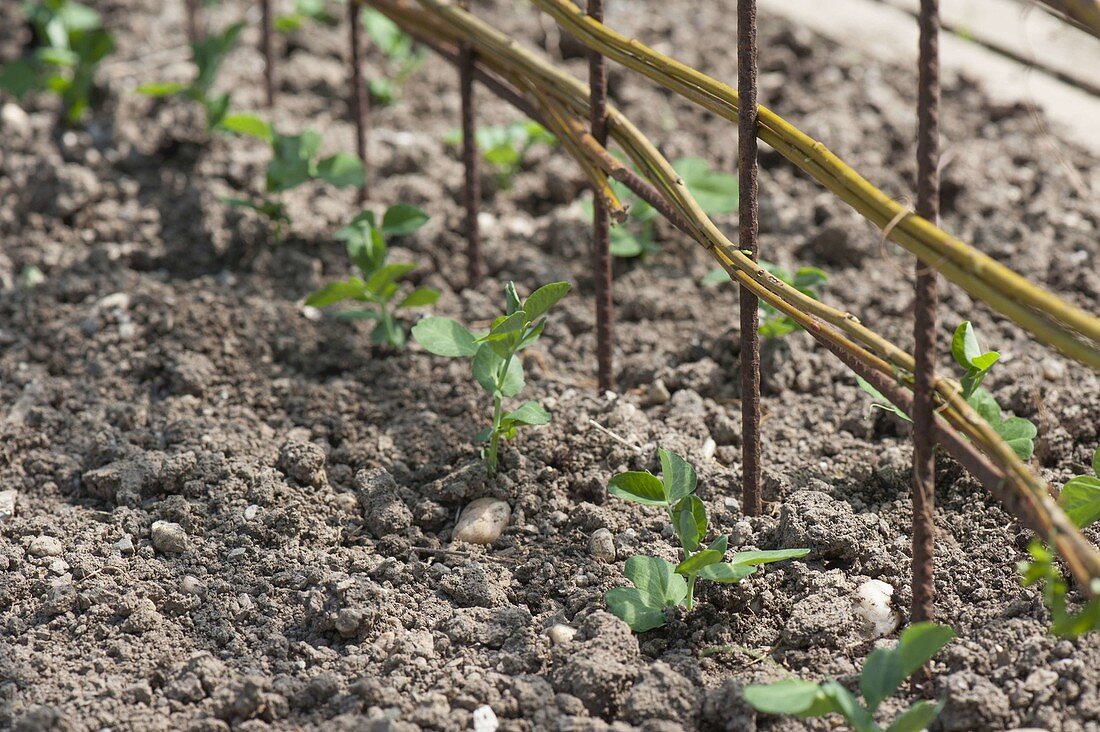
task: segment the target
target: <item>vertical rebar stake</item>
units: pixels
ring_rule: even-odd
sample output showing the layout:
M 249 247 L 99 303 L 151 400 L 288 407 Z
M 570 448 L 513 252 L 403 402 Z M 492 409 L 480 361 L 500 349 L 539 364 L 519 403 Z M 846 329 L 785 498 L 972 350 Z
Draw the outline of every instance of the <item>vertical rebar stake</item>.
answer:
M 911 618 L 913 622 L 931 620 L 933 616 L 934 594 L 933 574 L 935 478 L 934 376 L 936 355 L 937 283 L 935 270 L 918 261 L 916 265 L 915 316 L 914 330 L 915 344 L 914 400 L 913 404 L 914 444 L 912 492 L 913 514 L 912 539 L 912 597 Z M 939 177 L 938 172 L 939 103 L 940 99 L 938 52 L 939 15 L 937 0 L 921 0 L 919 23 L 920 31 L 918 70 L 918 139 L 917 143 L 918 181 L 917 214 L 935 224 L 938 219 Z
M 354 118 L 356 137 L 356 152 L 363 166 L 364 176 L 363 183 L 359 189 L 357 199 L 360 205 L 365 203 L 368 195 L 367 172 L 367 133 L 369 106 L 362 73 L 363 53 L 361 37 L 362 29 L 360 21 L 361 4 L 359 0 L 348 0 L 349 39 L 351 96 L 350 101 L 351 113 Z
M 187 28 L 188 44 L 194 44 L 200 40 L 201 32 L 202 17 L 201 0 L 185 0 L 185 5 Z
M 266 103 L 269 108 L 274 106 L 275 91 L 274 72 L 273 27 L 272 0 L 260 0 L 262 13 L 261 46 L 264 59 L 264 79 L 266 94 Z
M 480 185 L 476 131 L 476 112 L 473 86 L 475 55 L 471 44 L 465 40 L 459 43 L 459 64 L 461 97 L 462 143 L 462 154 L 465 176 L 465 225 L 467 240 L 468 267 L 467 286 L 476 287 L 484 273 L 478 217 L 480 205 Z M 460 0 L 459 5 L 463 10 L 469 10 L 469 0 Z
M 738 159 L 739 181 L 739 246 L 755 261 L 758 257 L 757 83 L 757 45 L 756 0 L 737 0 L 737 57 L 739 130 Z M 761 514 L 761 453 L 760 430 L 761 413 L 760 400 L 760 360 L 758 300 L 746 287 L 739 290 L 740 316 L 741 390 L 743 477 L 742 499 L 744 515 L 755 516 Z
M 607 204 L 599 192 L 594 190 L 593 251 L 593 273 L 595 278 L 597 355 L 599 391 L 603 393 L 614 388 L 612 355 L 613 351 L 612 266 L 609 240 L 610 224 Z M 600 145 L 606 146 L 608 137 L 606 113 L 607 99 L 607 81 L 606 60 L 598 51 L 589 50 L 589 78 L 591 98 L 591 125 L 592 135 Z M 603 0 L 587 0 L 587 14 L 602 24 L 604 16 Z

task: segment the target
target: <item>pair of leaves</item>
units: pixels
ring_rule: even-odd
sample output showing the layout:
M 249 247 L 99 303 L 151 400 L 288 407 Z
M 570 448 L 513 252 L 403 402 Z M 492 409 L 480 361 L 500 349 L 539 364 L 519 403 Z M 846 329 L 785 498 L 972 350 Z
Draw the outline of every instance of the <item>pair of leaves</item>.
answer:
M 686 600 L 688 592 L 687 582 L 683 576 L 675 572 L 672 564 L 663 558 L 648 556 L 633 556 L 626 561 L 625 574 L 634 586 L 614 588 L 606 593 L 605 600 L 613 613 L 627 623 L 633 631 L 641 633 L 662 626 L 666 623 L 665 609 L 678 607 Z
M 551 420 L 551 415 L 544 407 L 533 401 L 526 401 L 518 408 L 504 414 L 500 421 L 499 432 L 504 439 L 510 440 L 515 437 L 518 427 L 523 426 L 538 426 L 548 424 Z M 494 431 L 491 426 L 478 433 L 475 437 L 475 441 L 486 441 L 490 439 Z
M 820 286 L 827 282 L 828 276 L 825 271 L 815 267 L 801 267 L 792 274 L 789 270 L 773 263 L 760 259 L 759 264 L 773 276 L 804 294 L 818 300 Z M 759 329 L 760 336 L 767 339 L 780 339 L 802 328 L 799 324 L 764 300 L 760 300 L 761 315 Z M 699 281 L 704 286 L 730 282 L 731 278 L 726 270 L 720 267 L 712 270 Z
M 353 263 L 367 276 L 384 264 L 388 255 L 386 239 L 390 236 L 406 235 L 415 231 L 424 225 L 429 220 L 427 214 L 417 207 L 405 204 L 397 204 L 388 208 L 383 214 L 381 225 L 377 223 L 373 211 L 365 211 L 356 216 L 350 223 L 336 234 L 336 239 L 345 241 L 348 254 Z
M 697 476 L 694 468 L 681 457 L 667 450 L 659 449 L 658 453 L 662 470 L 660 479 L 647 471 L 629 471 L 615 475 L 608 484 L 608 493 L 621 499 L 644 505 L 662 507 L 668 509 L 695 491 L 697 484 Z
M 881 702 L 893 694 L 905 680 L 923 666 L 956 635 L 951 628 L 933 623 L 917 623 L 904 630 L 896 647 L 891 649 L 879 648 L 870 654 L 861 673 L 860 690 L 867 707 L 860 704 L 851 692 L 833 679 L 819 684 L 799 679 L 791 679 L 765 685 L 749 685 L 743 691 L 743 697 L 757 710 L 771 714 L 789 714 L 805 718 L 837 713 L 842 714 L 857 732 L 880 732 L 882 728 L 874 721 L 873 714 Z M 922 700 L 897 717 L 886 732 L 917 732 L 928 728 L 943 705 Z
M 482 126 L 476 130 L 476 141 L 484 160 L 496 168 L 501 187 L 508 188 L 515 174 L 519 172 L 524 156 L 536 144 L 554 145 L 557 141 L 555 137 L 539 123 L 529 120 L 501 126 Z M 462 144 L 461 130 L 455 130 L 445 135 L 444 142 L 454 145 Z
M 1056 565 L 1053 552 L 1036 539 L 1029 544 L 1028 551 L 1032 560 L 1018 563 L 1018 568 L 1022 576 L 1021 583 L 1025 586 L 1043 582 L 1043 598 L 1051 612 L 1052 624 L 1049 632 L 1055 635 L 1065 637 L 1076 637 L 1095 630 L 1100 630 L 1100 597 L 1093 597 L 1087 601 L 1083 607 L 1074 613 L 1069 612 L 1067 602 L 1068 585 L 1060 570 Z M 1100 592 L 1100 587 L 1094 587 L 1094 592 Z
M 676 161 L 673 166 L 684 184 L 705 213 L 712 216 L 729 213 L 737 210 L 739 198 L 739 185 L 737 177 L 725 172 L 712 170 L 708 162 L 700 158 L 689 157 Z
M 961 381 L 963 388 L 962 397 L 967 400 L 973 395 L 980 384 L 992 367 L 1000 358 L 1000 354 L 995 351 L 984 352 L 979 342 L 976 332 L 969 321 L 963 321 L 955 330 L 951 344 L 951 352 L 957 364 L 965 370 Z
M 1074 477 L 1064 486 L 1059 497 L 1059 502 L 1065 512 L 1078 528 L 1084 528 L 1100 520 L 1100 447 L 1096 447 L 1092 459 L 1093 476 L 1086 475 Z
M 1033 423 L 1024 418 L 1013 416 L 1004 419 L 997 401 L 989 391 L 977 386 L 967 401 L 975 410 L 1013 450 L 1021 460 L 1029 460 L 1034 451 L 1033 439 L 1037 434 L 1037 429 Z
M 266 189 L 274 193 L 286 191 L 313 179 L 321 179 L 336 187 L 350 187 L 361 186 L 366 179 L 361 161 L 354 155 L 341 153 L 317 159 L 321 143 L 321 135 L 311 129 L 295 135 L 284 135 L 274 132 L 271 142 L 274 157 L 267 166 Z

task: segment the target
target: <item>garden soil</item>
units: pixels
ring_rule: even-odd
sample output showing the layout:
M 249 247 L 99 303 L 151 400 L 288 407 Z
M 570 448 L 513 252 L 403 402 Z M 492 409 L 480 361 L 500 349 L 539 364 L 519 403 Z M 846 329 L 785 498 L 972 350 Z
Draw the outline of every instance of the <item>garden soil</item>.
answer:
M 459 151 L 442 141 L 460 120 L 455 72 L 433 57 L 408 81 L 398 102 L 372 112 L 370 207 L 415 203 L 432 217 L 418 233 L 393 241 L 394 259 L 419 263 L 412 280 L 443 291 L 436 312 L 479 326 L 501 311 L 507 280 L 524 292 L 553 279 L 575 283 L 526 357 L 527 392 L 554 413 L 551 425 L 526 431 L 505 449 L 501 474 L 486 477 L 472 436 L 487 423 L 487 405 L 465 362 L 432 356 L 414 343 L 397 352 L 370 345 L 370 325 L 303 308 L 305 295 L 350 271 L 336 231 L 357 212 L 353 192 L 309 184 L 286 195 L 294 223 L 281 243 L 255 214 L 228 207 L 221 198 L 260 191 L 268 153 L 257 140 L 207 135 L 195 104 L 137 96 L 136 84 L 188 75 L 179 2 L 97 1 L 119 45 L 102 70 L 108 94 L 81 129 L 58 130 L 50 99 L 5 112 L 0 133 L 0 482 L 15 511 L 0 517 L 0 727 L 24 730 L 461 730 L 498 721 L 500 730 L 829 730 L 837 722 L 757 716 L 739 697 L 742 685 L 793 676 L 856 683 L 863 658 L 879 642 L 855 613 L 856 588 L 872 578 L 889 584 L 903 620 L 911 597 L 908 427 L 869 406 L 850 373 L 801 332 L 764 346 L 765 515 L 748 520 L 741 512 L 737 294 L 732 286 L 700 286 L 712 263 L 701 249 L 662 224 L 659 255 L 615 263 L 616 395 L 597 393 L 589 238 L 583 178 L 562 150 L 535 146 L 509 188 L 486 170 L 482 222 L 489 276 L 465 290 Z M 917 697 L 946 701 L 935 730 L 1100 730 L 1100 651 L 1093 642 L 1053 638 L 1039 591 L 1021 587 L 1016 566 L 1032 537 L 951 460 L 940 458 L 936 494 L 936 617 L 959 633 L 920 681 L 883 706 L 883 720 Z M 1095 311 L 1100 293 L 1100 160 L 1064 142 L 1026 105 L 993 105 L 965 75 L 944 79 L 943 227 L 1072 302 Z M 881 65 L 768 16 L 761 17 L 761 99 L 901 201 L 914 196 L 915 70 Z M 702 587 L 698 609 L 638 637 L 607 611 L 602 595 L 623 582 L 623 561 L 636 552 L 675 557 L 673 535 L 659 512 L 608 498 L 607 479 L 622 469 L 656 469 L 657 445 L 692 460 L 712 523 L 737 548 L 810 547 L 807 558 L 765 567 L 738 585 Z M 761 152 L 761 245 L 767 260 L 828 271 L 823 297 L 905 346 L 910 345 L 913 260 L 766 146 Z M 942 286 L 941 335 L 968 318 L 1003 359 L 987 383 L 1005 408 L 1039 425 L 1034 468 L 1055 487 L 1085 470 L 1100 438 L 1100 377 L 1040 346 L 953 287 Z M 345 101 L 345 28 L 313 25 L 278 40 L 278 103 L 264 111 L 254 6 L 234 0 L 207 13 L 213 28 L 247 15 L 250 25 L 220 78 L 239 109 L 261 111 L 282 131 L 321 130 L 328 152 L 355 149 Z M 726 81 L 736 78 L 729 3 L 669 1 L 610 5 L 612 25 Z M 695 155 L 734 171 L 736 129 L 613 65 L 611 98 L 674 159 Z M 583 53 L 526 4 L 493 0 L 478 11 L 584 78 Z M 474 498 L 506 500 L 512 513 L 504 534 L 489 547 L 450 541 L 459 511 Z M 0 54 L 10 59 L 25 41 L 13 2 L 0 9 Z M 520 117 L 479 89 L 480 118 L 503 125 Z M 34 264 L 46 279 L 25 289 L 20 273 Z M 370 48 L 368 75 L 392 69 Z M 735 235 L 736 215 L 720 215 L 720 226 Z

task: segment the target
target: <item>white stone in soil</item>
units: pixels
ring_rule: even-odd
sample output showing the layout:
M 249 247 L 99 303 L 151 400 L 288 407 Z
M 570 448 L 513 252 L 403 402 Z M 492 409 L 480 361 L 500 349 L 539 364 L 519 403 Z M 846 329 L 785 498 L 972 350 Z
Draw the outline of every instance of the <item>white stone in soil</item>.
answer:
M 484 497 L 472 501 L 461 513 L 453 534 L 453 540 L 477 544 L 491 544 L 500 536 L 507 525 L 511 516 L 511 508 L 507 502 L 489 497 Z
M 551 643 L 555 645 L 563 645 L 571 642 L 578 632 L 576 628 L 563 624 L 556 624 L 547 631 Z
M 900 624 L 900 616 L 891 606 L 891 601 L 894 590 L 892 586 L 880 580 L 873 579 L 865 582 L 857 588 L 854 604 L 855 615 L 863 622 L 865 636 L 869 639 L 879 638 L 891 634 Z
M 474 709 L 473 716 L 473 726 L 474 732 L 496 732 L 499 726 L 499 722 L 495 713 L 489 705 L 483 705 Z
M 62 553 L 63 549 L 61 541 L 54 537 L 45 535 L 41 535 L 33 539 L 28 549 L 29 553 L 33 556 L 38 557 L 49 557 L 58 556 Z
M 614 562 L 616 558 L 616 552 L 613 533 L 606 528 L 599 528 L 592 533 L 589 540 L 589 552 L 593 559 L 606 563 Z
M 168 553 L 181 553 L 188 550 L 188 536 L 182 527 L 177 523 L 158 520 L 151 526 L 151 537 L 154 547 L 160 551 Z
M 14 516 L 15 512 L 16 501 L 18 494 L 15 490 L 0 491 L 0 522 L 4 522 L 9 520 Z

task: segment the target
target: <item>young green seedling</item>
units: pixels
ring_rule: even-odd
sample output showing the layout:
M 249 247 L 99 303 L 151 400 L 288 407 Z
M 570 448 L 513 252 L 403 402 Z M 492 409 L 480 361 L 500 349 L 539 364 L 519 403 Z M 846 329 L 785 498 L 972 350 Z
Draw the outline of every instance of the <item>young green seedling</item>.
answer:
M 477 145 L 485 161 L 491 164 L 497 170 L 497 178 L 500 188 L 507 189 L 511 187 L 514 177 L 521 169 L 524 158 L 528 151 L 537 144 L 556 145 L 557 138 L 536 122 L 528 120 L 503 126 L 483 126 L 478 128 L 476 134 Z M 444 138 L 444 142 L 451 145 L 461 144 L 461 130 L 453 130 Z
M 137 92 L 152 97 L 164 97 L 181 95 L 202 105 L 205 112 L 208 132 L 220 129 L 234 130 L 241 122 L 240 118 L 255 119 L 248 115 L 228 115 L 231 97 L 229 93 L 213 94 L 212 89 L 219 71 L 227 54 L 232 50 L 246 23 L 240 22 L 227 27 L 222 33 L 209 36 L 190 44 L 193 62 L 196 68 L 196 76 L 190 83 L 170 82 L 160 82 L 145 84 L 138 87 Z M 229 127 L 222 127 L 228 121 Z
M 626 622 L 636 632 L 644 632 L 665 625 L 667 609 L 682 607 L 689 612 L 694 608 L 696 581 L 700 578 L 727 584 L 737 583 L 753 572 L 759 565 L 806 556 L 808 549 L 736 552 L 728 562 L 724 561 L 728 546 L 728 535 L 720 535 L 708 544 L 704 543 L 708 533 L 708 521 L 704 504 L 695 494 L 697 478 L 694 468 L 675 453 L 660 448 L 661 478 L 646 472 L 632 471 L 615 475 L 608 484 L 608 493 L 624 500 L 665 510 L 681 546 L 682 560 L 676 564 L 655 556 L 632 556 L 625 563 L 625 574 L 634 586 L 613 588 L 604 597 L 612 612 Z
M 349 257 L 362 275 L 332 283 L 313 293 L 306 300 L 306 304 L 315 307 L 325 307 L 339 302 L 352 301 L 366 304 L 370 307 L 341 311 L 338 317 L 378 321 L 372 333 L 372 343 L 400 348 L 406 343 L 406 333 L 393 310 L 428 306 L 437 303 L 440 292 L 430 288 L 418 288 L 409 293 L 396 304 L 392 304 L 399 291 L 399 281 L 417 266 L 413 263 L 388 264 L 387 237 L 408 234 L 420 228 L 429 218 L 424 212 L 413 206 L 398 204 L 386 210 L 379 226 L 373 212 L 365 211 L 355 217 L 349 225 L 337 233 L 336 237 L 345 241 Z
M 792 679 L 765 685 L 749 685 L 742 690 L 743 698 L 757 710 L 768 714 L 797 716 L 807 718 L 836 713 L 844 716 L 855 732 L 884 732 L 873 717 L 882 702 L 893 694 L 905 680 L 921 668 L 956 635 L 948 626 L 925 622 L 912 625 L 903 632 L 896 647 L 891 649 L 877 648 L 867 658 L 860 677 L 860 692 L 865 702 L 861 705 L 855 695 L 835 680 L 830 679 L 820 684 L 800 679 Z M 885 728 L 885 732 L 919 732 L 928 728 L 943 707 L 942 702 L 918 701 Z
M 564 282 L 556 282 L 539 287 L 525 301 L 521 301 L 512 282 L 506 286 L 506 313 L 494 320 L 488 332 L 475 334 L 454 320 L 441 317 L 427 317 L 412 328 L 413 338 L 432 353 L 443 356 L 471 358 L 474 379 L 493 399 L 492 424 L 477 434 L 475 440 L 489 442 L 481 455 L 490 474 L 498 469 L 500 441 L 512 439 L 520 426 L 548 424 L 551 415 L 537 402 L 527 401 L 512 411 L 504 412 L 504 400 L 518 395 L 525 385 L 522 363 L 518 353 L 536 342 L 546 326 L 545 313 L 568 293 L 572 286 Z
M 296 135 L 281 135 L 264 121 L 249 115 L 238 115 L 232 127 L 233 131 L 259 138 L 269 142 L 273 156 L 266 169 L 265 194 L 258 200 L 235 198 L 222 199 L 226 204 L 255 210 L 273 222 L 276 241 L 282 240 L 282 226 L 289 225 L 290 220 L 280 194 L 312 180 L 322 180 L 337 188 L 360 187 L 365 179 L 365 172 L 359 157 L 346 153 L 339 153 L 325 157 L 318 157 L 322 139 L 319 133 L 309 130 Z M 227 119 L 222 124 L 228 128 L 231 120 Z
M 758 263 L 773 276 L 802 293 L 814 299 L 819 299 L 821 286 L 829 280 L 826 272 L 816 267 L 801 267 L 793 273 L 788 269 L 761 259 Z M 769 303 L 761 299 L 759 303 L 760 319 L 758 330 L 762 338 L 777 340 L 802 329 L 798 323 Z M 701 280 L 701 284 L 708 285 L 732 281 L 724 268 L 715 268 Z
M 0 88 L 20 99 L 31 91 L 46 91 L 59 95 L 68 122 L 72 124 L 80 121 L 96 97 L 95 74 L 99 64 L 114 48 L 113 38 L 102 26 L 99 12 L 72 0 L 38 0 L 23 3 L 23 13 L 34 30 L 37 47 L 33 54 L 4 65 L 0 70 Z
M 274 29 L 281 33 L 290 33 L 301 29 L 307 22 L 311 21 L 325 25 L 335 25 L 338 21 L 336 17 L 328 12 L 327 0 L 294 0 L 294 11 L 278 16 L 274 22 Z
M 1022 583 L 1027 586 L 1043 581 L 1043 597 L 1052 614 L 1051 632 L 1056 635 L 1071 637 L 1100 629 L 1100 580 L 1094 580 L 1093 596 L 1077 613 L 1070 613 L 1067 608 L 1068 584 L 1056 564 L 1053 552 L 1037 540 L 1032 540 L 1028 549 L 1032 560 L 1019 563 L 1019 570 L 1023 576 Z M 1076 476 L 1066 483 L 1059 497 L 1058 502 L 1072 522 L 1079 528 L 1083 529 L 1100 520 L 1100 446 L 1093 454 L 1092 463 L 1093 475 Z
M 368 8 L 362 13 L 362 23 L 368 37 L 387 59 L 392 70 L 389 75 L 373 77 L 369 83 L 369 91 L 373 100 L 383 105 L 389 105 L 400 99 L 402 86 L 422 65 L 427 55 L 425 49 L 416 46 L 412 38 L 390 19 L 379 11 Z
M 1004 417 L 995 397 L 979 385 L 1000 357 L 999 352 L 983 352 L 972 325 L 967 320 L 956 328 L 952 341 L 952 353 L 957 363 L 964 371 L 961 381 L 961 394 L 970 406 L 985 420 L 1022 460 L 1030 459 L 1034 451 L 1033 439 L 1037 433 L 1037 427 L 1027 419 L 1014 416 Z M 912 420 L 865 381 L 857 376 L 857 382 L 861 389 L 869 394 L 873 401 L 872 407 L 878 407 L 896 414 L 907 421 Z

